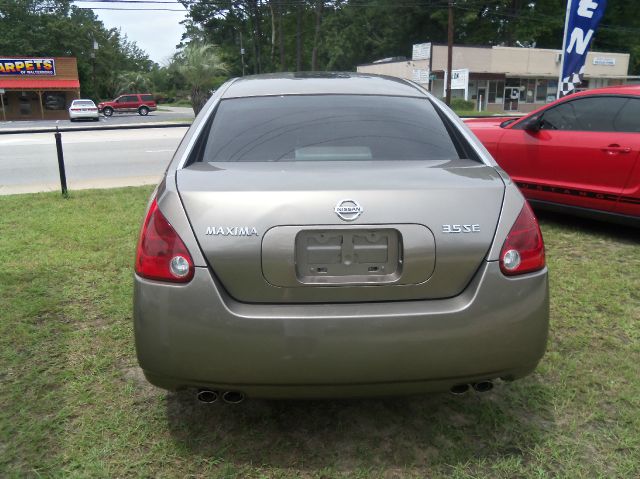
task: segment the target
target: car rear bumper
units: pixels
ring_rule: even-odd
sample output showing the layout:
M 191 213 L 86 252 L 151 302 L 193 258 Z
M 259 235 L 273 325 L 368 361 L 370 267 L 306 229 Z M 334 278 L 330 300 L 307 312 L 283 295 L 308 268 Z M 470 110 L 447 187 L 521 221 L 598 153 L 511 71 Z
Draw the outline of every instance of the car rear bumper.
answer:
M 447 390 L 454 385 L 501 377 L 509 380 L 524 376 L 535 368 L 546 348 L 549 312 L 547 270 L 512 278 L 503 277 L 496 262 L 485 262 L 463 293 L 453 298 L 439 300 L 340 304 L 242 304 L 227 296 L 207 268 L 197 268 L 193 280 L 186 285 L 170 285 L 135 277 L 134 312 L 136 345 L 139 362 L 149 381 L 167 390 L 191 387 L 240 391 L 252 397 L 335 397 L 407 394 Z
M 69 118 L 72 119 L 88 119 L 86 118 L 92 119 L 99 118 L 99 113 L 100 112 L 97 111 L 93 112 L 69 112 Z

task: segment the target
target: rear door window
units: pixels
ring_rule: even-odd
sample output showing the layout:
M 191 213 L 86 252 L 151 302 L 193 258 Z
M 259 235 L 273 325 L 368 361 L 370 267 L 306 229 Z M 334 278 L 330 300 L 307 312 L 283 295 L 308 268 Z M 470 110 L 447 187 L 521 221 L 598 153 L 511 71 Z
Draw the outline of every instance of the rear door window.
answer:
M 448 160 L 460 158 L 455 145 L 441 118 L 429 100 L 420 98 L 355 95 L 292 95 L 284 96 L 240 98 L 221 100 L 206 139 L 206 145 L 197 161 L 215 162 L 335 161 Z
M 603 97 L 595 97 L 583 98 L 565 102 L 546 111 L 542 116 L 543 120 L 542 129 L 550 129 L 580 131 L 607 132 L 616 131 L 614 123 L 620 111 L 629 99 L 621 97 L 601 96 Z
M 636 133 L 640 132 L 640 99 L 633 98 L 629 98 L 619 112 L 614 120 L 614 125 L 615 131 L 622 132 L 629 132 Z

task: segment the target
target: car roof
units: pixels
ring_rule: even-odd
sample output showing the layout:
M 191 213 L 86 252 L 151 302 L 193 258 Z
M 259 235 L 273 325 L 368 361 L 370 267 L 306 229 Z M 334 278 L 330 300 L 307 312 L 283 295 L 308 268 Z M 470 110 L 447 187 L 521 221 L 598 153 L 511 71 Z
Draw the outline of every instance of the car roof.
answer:
M 570 97 L 586 96 L 607 94 L 610 95 L 640 95 L 640 84 L 628 84 L 624 85 L 618 85 L 586 90 L 570 95 Z
M 269 74 L 247 76 L 235 79 L 222 94 L 221 98 L 229 98 L 282 95 L 311 94 L 348 94 L 423 97 L 427 96 L 423 91 L 413 84 L 400 78 L 378 75 L 347 72 L 304 72 L 300 73 L 291 73 Z

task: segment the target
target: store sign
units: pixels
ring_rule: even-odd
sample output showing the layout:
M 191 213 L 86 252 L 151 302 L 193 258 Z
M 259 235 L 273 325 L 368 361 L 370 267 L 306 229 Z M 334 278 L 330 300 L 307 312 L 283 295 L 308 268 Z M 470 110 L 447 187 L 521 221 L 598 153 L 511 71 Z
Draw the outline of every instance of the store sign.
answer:
M 616 64 L 616 59 L 613 57 L 594 57 L 593 60 L 593 65 L 610 66 L 615 66 Z
M 424 43 L 420 44 L 414 44 L 412 54 L 412 60 L 426 60 L 430 59 L 431 55 L 431 43 Z
M 55 76 L 55 60 L 52 58 L 0 58 L 0 76 L 11 75 L 39 75 Z
M 466 101 L 468 98 L 469 73 L 469 69 L 459 69 L 457 70 L 452 70 L 451 81 L 451 90 L 464 90 L 464 97 Z M 445 70 L 444 75 L 444 83 L 443 96 L 446 96 L 447 77 L 447 73 Z
M 413 81 L 414 81 L 421 84 L 428 84 L 429 80 L 429 73 L 430 73 L 428 69 L 413 69 L 412 76 Z
M 452 70 L 451 87 L 452 90 L 457 89 L 467 89 L 468 87 L 469 73 L 469 69 L 461 69 L 459 70 Z

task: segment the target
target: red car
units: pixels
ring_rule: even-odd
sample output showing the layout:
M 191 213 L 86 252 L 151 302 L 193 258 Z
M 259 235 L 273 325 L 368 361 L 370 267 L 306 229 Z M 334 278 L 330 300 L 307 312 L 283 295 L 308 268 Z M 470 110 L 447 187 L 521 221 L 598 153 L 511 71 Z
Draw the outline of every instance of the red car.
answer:
M 589 90 L 570 95 L 547 105 L 521 118 L 495 118 L 470 119 L 465 122 L 490 152 L 498 163 L 511 176 L 531 204 L 593 217 L 602 217 L 640 226 L 640 84 Z
M 152 94 L 125 94 L 127 95 L 122 95 L 111 101 L 100 102 L 98 106 L 100 112 L 101 112 L 108 117 L 112 116 L 114 112 L 122 113 L 125 112 L 136 112 L 142 116 L 146 116 L 151 111 L 157 111 L 157 105 Z

